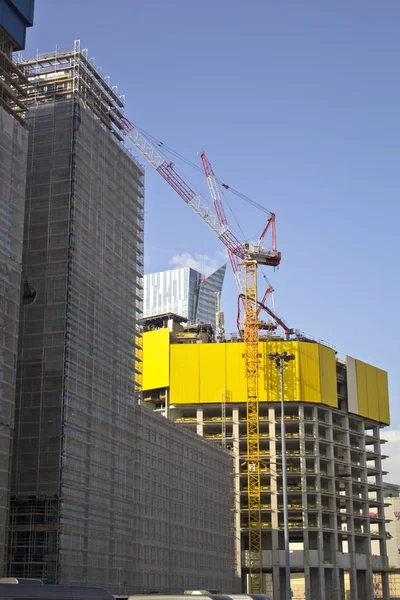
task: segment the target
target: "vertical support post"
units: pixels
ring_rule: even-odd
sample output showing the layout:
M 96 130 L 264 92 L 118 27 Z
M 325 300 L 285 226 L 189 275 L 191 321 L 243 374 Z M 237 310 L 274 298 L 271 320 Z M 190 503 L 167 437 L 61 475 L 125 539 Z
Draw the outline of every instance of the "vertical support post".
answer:
M 165 409 L 164 414 L 165 418 L 169 419 L 169 404 L 168 389 L 166 386 L 165 391 Z
M 284 538 L 285 560 L 285 600 L 292 600 L 292 596 L 290 584 L 290 562 L 289 539 L 288 506 L 288 493 L 287 472 L 286 449 L 286 431 L 285 420 L 284 397 L 284 369 L 288 362 L 295 359 L 295 355 L 284 352 L 280 354 L 276 352 L 268 355 L 268 359 L 275 361 L 275 365 L 280 375 L 281 399 L 281 442 L 282 464 L 282 476 L 284 519 Z
M 257 263 L 253 260 L 244 260 L 245 283 L 244 318 L 244 350 L 245 370 L 247 389 L 246 417 L 247 435 L 247 464 L 248 486 L 248 523 L 249 545 L 249 593 L 263 593 L 262 566 L 262 548 L 260 502 L 260 452 L 259 429 L 258 382 L 258 331 L 257 298 Z
M 279 362 L 279 366 L 281 385 L 281 440 L 282 462 L 283 503 L 284 513 L 284 538 L 285 560 L 285 576 L 286 600 L 291 600 L 292 597 L 290 583 L 290 562 L 289 539 L 288 506 L 288 490 L 287 471 L 286 448 L 286 429 L 284 403 L 284 363 L 282 359 Z
M 221 441 L 221 445 L 223 449 L 226 449 L 226 392 L 225 388 L 222 392 L 221 405 L 221 430 L 222 436 Z

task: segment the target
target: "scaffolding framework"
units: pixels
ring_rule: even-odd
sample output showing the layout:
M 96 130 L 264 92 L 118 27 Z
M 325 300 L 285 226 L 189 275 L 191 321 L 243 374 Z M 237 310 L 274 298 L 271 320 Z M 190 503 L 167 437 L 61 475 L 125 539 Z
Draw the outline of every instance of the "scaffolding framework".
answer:
M 11 439 L 13 430 L 18 326 L 20 295 L 23 229 L 24 221 L 24 203 L 27 151 L 27 132 L 24 127 L 22 99 L 25 95 L 20 85 L 25 79 L 22 73 L 12 62 L 12 43 L 2 29 L 0 35 L 0 396 L 1 400 L 0 405 L 0 571 L 2 575 L 7 541 Z
M 144 170 L 122 144 L 120 130 L 123 102 L 76 42 L 73 52 L 39 55 L 18 65 L 26 77 L 27 121 L 29 133 L 23 264 L 23 300 L 20 315 L 8 574 L 13 576 L 38 578 L 48 583 L 104 586 L 116 595 L 157 590 L 174 593 L 187 588 L 211 588 L 238 589 L 234 571 L 233 486 L 231 456 L 136 404 L 141 381 L 142 340 L 139 319 L 142 315 Z
M 56 51 L 49 54 L 41 54 L 37 52 L 36 57 L 28 60 L 19 59 L 18 65 L 23 74 L 24 80 L 22 87 L 26 96 L 25 104 L 28 108 L 40 104 L 63 101 L 78 97 L 83 101 L 85 105 L 119 141 L 123 141 L 123 116 L 124 98 L 118 95 L 118 87 L 110 85 L 110 77 L 103 77 L 100 67 L 96 66 L 94 59 L 88 59 L 88 49 L 81 49 L 80 40 L 75 40 L 73 51 L 65 52 Z
M 6 34 L 3 29 L 0 32 L 0 107 L 4 109 L 7 113 L 14 117 L 19 123 L 23 125 L 26 108 L 24 101 L 26 94 L 23 85 L 28 82 L 25 76 L 12 59 L 13 42 Z

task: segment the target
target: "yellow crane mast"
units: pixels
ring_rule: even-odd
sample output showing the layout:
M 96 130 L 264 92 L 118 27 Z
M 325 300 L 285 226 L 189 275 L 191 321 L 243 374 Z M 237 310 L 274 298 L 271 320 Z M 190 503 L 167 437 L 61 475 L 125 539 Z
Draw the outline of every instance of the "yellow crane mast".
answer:
M 251 593 L 262 593 L 262 552 L 260 504 L 261 500 L 260 465 L 259 411 L 258 400 L 258 364 L 259 360 L 258 345 L 258 327 L 257 284 L 257 261 L 244 259 L 245 286 L 244 309 L 244 357 L 247 388 L 246 418 L 247 438 L 248 516 L 249 558 L 249 585 Z
M 263 593 L 261 520 L 260 513 L 260 458 L 258 392 L 258 316 L 259 312 L 257 298 L 257 265 L 264 265 L 276 267 L 280 263 L 281 255 L 276 249 L 275 215 L 251 200 L 247 200 L 268 214 L 268 220 L 257 242 L 241 242 L 230 229 L 226 218 L 218 184 L 211 165 L 204 152 L 200 154 L 213 202 L 215 213 L 192 188 L 190 184 L 176 171 L 173 164 L 161 154 L 160 148 L 165 147 L 161 141 L 156 147 L 141 130 L 132 124 L 127 118 L 122 119 L 125 135 L 153 167 L 208 226 L 226 247 L 239 291 L 239 296 L 244 302 L 244 324 L 243 328 L 244 348 L 244 361 L 247 386 L 247 451 L 246 460 L 248 476 L 248 523 L 249 557 L 249 582 L 250 592 Z M 262 247 L 262 242 L 269 229 L 272 234 L 272 250 Z M 222 184 L 227 190 L 229 185 Z

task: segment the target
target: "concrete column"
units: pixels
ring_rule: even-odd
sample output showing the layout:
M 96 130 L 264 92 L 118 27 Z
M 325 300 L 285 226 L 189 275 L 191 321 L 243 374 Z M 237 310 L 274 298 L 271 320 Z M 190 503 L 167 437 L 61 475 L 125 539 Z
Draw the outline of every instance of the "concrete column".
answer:
M 278 466 L 277 462 L 276 445 L 276 431 L 275 410 L 271 407 L 269 410 L 269 428 L 270 466 L 270 484 L 271 488 L 270 492 L 271 502 L 271 511 L 272 531 L 276 530 L 278 527 L 278 498 L 277 475 L 277 470 Z
M 240 513 L 240 477 L 239 440 L 239 410 L 237 406 L 232 406 L 232 438 L 234 461 L 235 503 L 234 509 L 235 513 L 235 527 L 236 565 L 235 565 L 237 574 L 240 578 L 242 565 L 241 544 Z
M 278 506 L 277 465 L 276 444 L 276 419 L 275 408 L 269 408 L 268 414 L 269 420 L 269 435 L 270 457 L 270 480 L 271 516 L 272 530 L 271 534 L 273 584 L 274 598 L 280 599 L 282 589 L 280 579 L 280 552 L 279 543 L 278 520 Z
M 197 426 L 197 434 L 203 436 L 204 432 L 203 412 L 203 406 L 200 406 L 196 408 Z

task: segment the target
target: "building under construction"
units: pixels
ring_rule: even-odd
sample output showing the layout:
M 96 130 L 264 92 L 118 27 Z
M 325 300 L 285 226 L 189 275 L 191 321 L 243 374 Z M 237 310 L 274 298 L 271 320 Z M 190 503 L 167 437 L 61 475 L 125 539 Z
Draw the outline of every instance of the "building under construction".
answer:
M 18 325 L 19 313 L 25 193 L 25 186 L 27 151 L 27 132 L 24 126 L 24 99 L 25 93 L 22 86 L 26 80 L 24 75 L 12 60 L 12 52 L 24 48 L 26 28 L 33 23 L 33 0 L 28 0 L 24 3 L 0 0 L 0 400 L 0 572 L 2 573 L 7 535 L 9 492 L 10 451 L 14 417 L 14 406 Z
M 19 63 L 28 110 L 26 120 L 29 130 L 23 262 L 23 299 L 20 314 L 8 573 L 13 576 L 38 578 L 47 583 L 88 584 L 105 587 L 115 594 L 155 590 L 171 592 L 189 588 L 212 588 L 235 589 L 232 475 L 232 459 L 226 453 L 135 404 L 141 369 L 141 347 L 137 320 L 142 308 L 144 177 L 143 168 L 123 146 L 123 100 L 77 42 L 72 52 L 45 54 Z
M 260 446 L 260 495 L 263 591 L 279 600 L 284 598 L 285 571 L 282 466 L 282 417 L 286 426 L 289 532 L 292 589 L 300 592 L 295 597 L 342 600 L 348 591 L 353 598 L 372 600 L 378 587 L 382 598 L 388 599 L 386 542 L 383 481 L 381 428 L 389 423 L 387 373 L 353 358 L 338 359 L 333 348 L 304 337 L 294 336 L 290 342 L 275 336 L 258 343 L 259 442 Z M 216 445 L 221 445 L 232 453 L 235 465 L 237 557 L 244 590 L 249 588 L 249 547 L 246 398 L 246 382 L 243 358 L 244 346 L 243 342 L 204 343 L 200 336 L 195 344 L 188 333 L 188 343 L 184 344 L 185 331 L 169 318 L 169 327 L 160 328 L 160 319 L 147 321 L 143 338 L 144 350 L 143 393 L 144 401 L 159 411 L 166 411 L 169 417 L 186 429 L 197 433 Z M 281 413 L 279 373 L 268 356 L 272 353 L 285 351 L 295 356 L 286 368 L 284 389 L 285 411 Z

